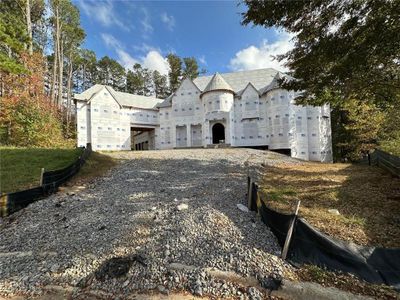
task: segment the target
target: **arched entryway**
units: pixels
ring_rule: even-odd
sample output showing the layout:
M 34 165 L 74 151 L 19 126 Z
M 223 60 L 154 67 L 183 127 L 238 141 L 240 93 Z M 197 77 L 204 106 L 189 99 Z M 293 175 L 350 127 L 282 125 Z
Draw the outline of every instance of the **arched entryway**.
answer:
M 213 144 L 219 144 L 220 142 L 220 140 L 225 140 L 225 127 L 221 123 L 217 123 L 213 125 L 212 130 L 212 138 Z

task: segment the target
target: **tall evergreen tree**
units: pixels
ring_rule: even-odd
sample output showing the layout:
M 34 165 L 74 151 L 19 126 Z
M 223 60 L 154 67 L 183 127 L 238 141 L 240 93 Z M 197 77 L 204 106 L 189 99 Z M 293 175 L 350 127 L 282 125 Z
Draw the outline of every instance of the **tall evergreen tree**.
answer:
M 97 65 L 98 73 L 98 77 L 97 82 L 106 85 L 108 85 L 119 91 L 125 91 L 126 89 L 125 69 L 115 60 L 106 56 L 105 56 L 99 60 Z
M 179 56 L 176 55 L 171 53 L 167 55 L 167 59 L 169 64 L 170 70 L 168 74 L 169 79 L 170 93 L 175 92 L 179 85 L 182 79 L 182 62 Z
M 167 77 L 164 75 L 162 75 L 158 72 L 160 71 L 155 70 L 152 74 L 152 78 L 154 86 L 154 92 L 156 97 L 159 98 L 163 99 L 167 97 L 168 95 Z
M 97 64 L 96 55 L 94 51 L 86 49 L 78 49 L 78 53 L 76 65 L 77 65 L 77 70 L 74 76 L 74 87 L 78 92 L 82 92 L 90 87 L 96 83 L 97 71 Z
M 133 71 L 129 70 L 127 73 L 126 84 L 126 91 L 133 94 L 144 95 L 144 87 L 145 83 L 144 82 L 145 80 L 142 66 L 138 63 L 136 63 L 133 67 Z
M 126 81 L 126 91 L 130 93 L 141 95 L 149 96 L 153 94 L 154 90 L 152 76 L 151 72 L 147 68 L 143 68 L 138 62 L 133 67 L 133 71 L 128 70 Z
M 29 40 L 26 29 L 26 24 L 20 7 L 16 1 L 8 0 L 1 2 L 0 9 L 0 72 L 19 74 L 26 71 L 22 62 L 21 61 L 20 56 Z M 2 87 L 0 92 L 2 93 L 3 87 Z
M 183 71 L 183 78 L 189 78 L 193 80 L 194 79 L 199 76 L 200 73 L 198 64 L 196 58 L 192 57 L 185 57 L 184 59 L 183 57 L 183 62 L 184 66 Z

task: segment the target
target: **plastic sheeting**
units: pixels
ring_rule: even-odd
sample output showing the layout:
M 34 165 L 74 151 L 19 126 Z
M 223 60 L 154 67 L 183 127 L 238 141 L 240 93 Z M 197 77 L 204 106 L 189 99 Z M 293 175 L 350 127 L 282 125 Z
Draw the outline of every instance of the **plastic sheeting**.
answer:
M 283 248 L 290 225 L 293 219 L 296 218 L 293 232 L 288 252 L 287 260 L 294 265 L 311 264 L 333 271 L 340 271 L 354 274 L 366 281 L 371 283 L 391 285 L 396 289 L 400 291 L 400 249 L 391 249 L 371 247 L 365 247 L 343 241 L 329 236 L 322 233 L 307 223 L 304 219 L 296 217 L 294 214 L 284 214 L 267 207 L 263 200 L 258 208 L 257 207 L 257 186 L 254 182 L 250 188 L 250 178 L 248 178 L 248 191 L 252 190 L 252 196 L 248 204 L 250 210 L 254 211 L 258 210 L 262 220 L 271 230 L 277 238 L 279 245 Z
M 368 282 L 373 283 L 390 285 L 400 291 L 400 249 L 390 249 L 359 246 L 353 243 L 349 243 L 328 236 L 315 229 L 304 220 L 293 215 L 288 215 L 277 212 L 269 208 L 262 202 L 259 212 L 264 223 L 268 225 L 277 238 L 280 245 L 283 247 L 290 224 L 293 218 L 296 218 L 294 229 L 288 252 L 288 261 L 295 265 L 306 264 L 313 264 L 334 271 L 340 271 L 354 274 Z

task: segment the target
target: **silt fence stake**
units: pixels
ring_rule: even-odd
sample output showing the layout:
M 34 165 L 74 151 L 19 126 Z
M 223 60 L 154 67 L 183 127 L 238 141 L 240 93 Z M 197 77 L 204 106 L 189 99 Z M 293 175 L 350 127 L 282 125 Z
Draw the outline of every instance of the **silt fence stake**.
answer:
M 43 184 L 43 178 L 44 172 L 44 168 L 41 168 L 40 182 L 40 186 L 44 185 Z
M 286 260 L 287 255 L 294 227 L 295 222 L 297 217 L 301 201 L 299 200 L 298 200 L 295 212 L 294 217 L 290 225 L 286 238 L 284 246 L 282 251 L 281 258 L 284 260 Z
M 250 211 L 251 209 L 252 198 L 253 182 L 251 178 L 250 178 L 249 182 L 248 191 L 248 204 L 247 206 Z

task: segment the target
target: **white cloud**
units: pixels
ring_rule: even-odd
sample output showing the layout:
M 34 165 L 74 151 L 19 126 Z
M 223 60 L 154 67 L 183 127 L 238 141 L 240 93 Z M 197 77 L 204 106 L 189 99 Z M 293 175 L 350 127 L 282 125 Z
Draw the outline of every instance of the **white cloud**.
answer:
M 280 54 L 284 54 L 293 48 L 292 36 L 287 33 L 282 33 L 277 41 L 270 43 L 266 40 L 264 40 L 259 47 L 252 45 L 239 51 L 235 55 L 235 57 L 230 60 L 229 67 L 230 68 L 235 71 L 256 69 L 265 68 L 272 68 L 283 71 L 289 71 L 284 65 L 285 61 L 278 61 L 275 57 Z
M 96 20 L 104 26 L 109 27 L 115 25 L 124 30 L 129 31 L 132 29 L 132 26 L 124 24 L 114 10 L 112 1 L 109 0 L 105 1 L 92 1 L 82 0 L 78 2 L 80 7 L 87 16 Z
M 150 16 L 148 11 L 146 8 L 142 7 L 142 9 L 141 9 L 143 13 L 143 19 L 141 20 L 141 24 L 143 28 L 143 36 L 144 38 L 148 38 L 148 35 L 152 33 L 153 32 L 153 28 L 150 22 Z
M 207 62 L 204 55 L 203 55 L 198 58 L 199 62 L 203 64 L 203 65 L 207 65 Z
M 162 52 L 160 48 L 149 45 L 145 43 L 143 43 L 139 46 L 137 45 L 133 45 L 132 47 L 135 51 L 144 52 L 144 53 L 147 52 L 154 50 L 160 52 L 160 53 Z
M 118 59 L 119 63 L 127 69 L 132 69 L 135 63 L 141 63 L 136 59 L 134 58 L 128 53 L 124 50 L 122 49 L 117 49 L 115 50 L 118 56 Z
M 159 71 L 162 75 L 167 75 L 169 70 L 169 65 L 167 59 L 161 55 L 160 51 L 148 48 L 147 55 L 136 58 L 129 54 L 122 43 L 111 34 L 102 33 L 101 36 L 103 40 L 107 47 L 114 50 L 117 54 L 119 63 L 127 69 L 131 69 L 135 63 L 141 63 L 142 67 L 147 68 L 151 70 L 155 70 Z
M 103 40 L 107 47 L 112 48 L 123 48 L 123 46 L 121 45 L 120 41 L 116 39 L 113 35 L 105 33 L 102 33 L 101 36 Z
M 167 25 L 168 30 L 173 31 L 173 30 L 175 26 L 175 19 L 172 15 L 168 16 L 169 15 L 165 12 L 161 14 L 161 21 Z
M 151 50 L 153 51 L 148 52 L 146 56 L 141 59 L 143 68 L 144 67 L 153 70 L 158 70 L 161 74 L 166 75 L 168 74 L 169 69 L 169 65 L 167 59 L 165 58 L 157 51 Z

